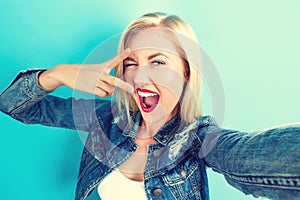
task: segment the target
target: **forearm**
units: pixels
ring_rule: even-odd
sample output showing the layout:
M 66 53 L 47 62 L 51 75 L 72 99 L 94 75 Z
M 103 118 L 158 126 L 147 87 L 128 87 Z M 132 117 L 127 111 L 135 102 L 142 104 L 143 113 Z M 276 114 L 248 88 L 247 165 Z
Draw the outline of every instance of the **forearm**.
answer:
M 78 74 L 80 70 L 80 65 L 78 64 L 59 64 L 39 74 L 38 81 L 39 85 L 44 89 L 50 91 L 52 91 L 61 86 L 64 85 L 68 87 L 73 88 L 76 83 L 76 78 L 73 77 L 78 77 Z

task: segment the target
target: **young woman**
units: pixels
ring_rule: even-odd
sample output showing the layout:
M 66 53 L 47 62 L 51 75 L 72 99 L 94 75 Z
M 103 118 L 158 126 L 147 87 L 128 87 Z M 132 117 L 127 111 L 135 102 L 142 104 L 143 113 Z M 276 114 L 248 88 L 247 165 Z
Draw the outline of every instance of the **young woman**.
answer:
M 75 64 L 61 64 L 47 70 L 29 70 L 20 73 L 8 88 L 0 94 L 0 107 L 1 111 L 25 123 L 35 123 L 89 132 L 82 157 L 75 199 L 84 200 L 96 187 L 101 199 L 209 199 L 206 167 L 210 167 L 224 175 L 230 184 L 247 194 L 275 199 L 300 199 L 300 124 L 293 124 L 251 133 L 223 129 L 217 125 L 213 118 L 208 116 L 201 116 L 201 58 L 196 38 L 190 26 L 177 16 L 170 16 L 160 13 L 152 13 L 143 16 L 130 24 L 124 32 L 119 44 L 118 56 L 102 64 L 79 65 Z M 102 97 L 117 95 L 116 102 L 98 99 L 63 99 L 48 94 L 63 84 L 73 89 L 94 94 Z M 112 68 L 116 68 L 116 76 L 110 75 Z

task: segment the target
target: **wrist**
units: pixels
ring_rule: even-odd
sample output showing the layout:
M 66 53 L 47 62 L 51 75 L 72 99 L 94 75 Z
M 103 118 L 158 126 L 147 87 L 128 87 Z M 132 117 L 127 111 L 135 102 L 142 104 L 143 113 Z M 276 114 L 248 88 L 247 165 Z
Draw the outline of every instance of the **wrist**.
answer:
M 45 90 L 49 91 L 53 91 L 54 90 L 60 86 L 63 85 L 61 82 L 54 78 L 55 77 L 54 75 L 57 67 L 59 67 L 59 65 L 58 65 L 39 74 L 38 78 L 38 82 L 39 86 Z

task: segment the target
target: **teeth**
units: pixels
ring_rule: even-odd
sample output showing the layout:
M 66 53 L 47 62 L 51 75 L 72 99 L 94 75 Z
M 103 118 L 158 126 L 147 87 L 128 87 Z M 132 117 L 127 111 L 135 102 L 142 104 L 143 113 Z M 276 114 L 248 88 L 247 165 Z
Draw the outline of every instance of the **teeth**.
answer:
M 138 95 L 142 96 L 143 97 L 155 96 L 158 94 L 145 92 L 138 91 Z

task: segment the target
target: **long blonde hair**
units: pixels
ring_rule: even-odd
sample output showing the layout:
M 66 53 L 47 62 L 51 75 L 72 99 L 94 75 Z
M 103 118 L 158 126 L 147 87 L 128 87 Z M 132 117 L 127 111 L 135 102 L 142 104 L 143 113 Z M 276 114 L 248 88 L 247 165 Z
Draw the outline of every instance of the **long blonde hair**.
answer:
M 201 60 L 200 48 L 196 37 L 193 30 L 187 23 L 177 16 L 173 15 L 167 15 L 163 13 L 155 13 L 151 13 L 144 15 L 131 23 L 124 31 L 120 40 L 118 50 L 118 54 L 124 50 L 128 42 L 134 34 L 145 29 L 153 27 L 157 27 L 165 29 L 172 33 L 174 37 L 172 39 L 175 43 L 178 49 L 178 53 L 184 61 L 185 75 L 187 82 L 186 86 L 183 92 L 179 108 L 180 115 L 182 120 L 187 123 L 191 123 L 197 118 L 201 116 L 201 65 L 202 67 Z M 121 109 L 122 105 L 126 108 L 127 115 L 129 118 L 129 111 L 138 112 L 138 107 L 133 99 L 125 92 L 118 89 L 117 98 L 119 109 Z M 123 79 L 124 69 L 122 62 L 120 65 L 116 67 L 116 76 Z

